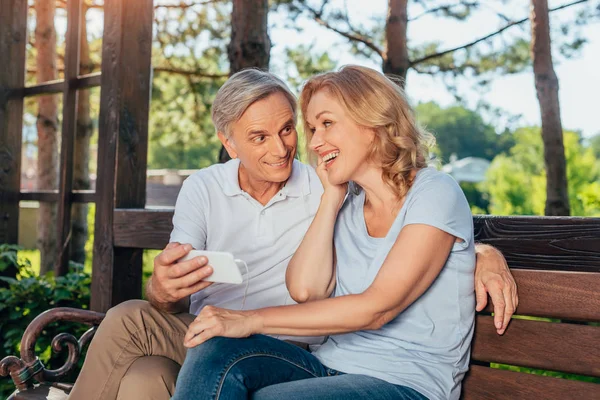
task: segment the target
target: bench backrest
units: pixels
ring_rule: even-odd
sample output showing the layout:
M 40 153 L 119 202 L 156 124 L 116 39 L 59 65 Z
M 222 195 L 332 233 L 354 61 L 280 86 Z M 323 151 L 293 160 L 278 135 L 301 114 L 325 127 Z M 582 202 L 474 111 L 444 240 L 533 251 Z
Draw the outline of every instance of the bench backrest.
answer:
M 514 318 L 503 336 L 496 335 L 490 306 L 478 316 L 472 350 L 472 365 L 463 387 L 463 399 L 583 399 L 600 398 L 600 225 L 598 219 L 567 218 L 519 218 L 484 217 L 475 219 L 476 235 L 480 241 L 495 245 L 504 252 L 518 285 L 520 302 Z M 525 373 L 506 366 L 515 366 L 564 373 L 560 374 L 536 371 L 539 374 Z M 590 382 L 557 378 L 566 374 L 584 375 Z M 489 363 L 502 364 L 505 369 L 491 368 Z M 540 317 L 523 319 L 519 316 Z

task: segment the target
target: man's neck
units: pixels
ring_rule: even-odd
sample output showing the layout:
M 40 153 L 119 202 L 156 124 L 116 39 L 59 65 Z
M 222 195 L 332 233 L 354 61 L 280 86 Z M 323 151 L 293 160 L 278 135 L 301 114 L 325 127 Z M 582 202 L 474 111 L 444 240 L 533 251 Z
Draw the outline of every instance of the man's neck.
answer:
M 253 179 L 247 172 L 241 163 L 238 172 L 238 179 L 240 188 L 264 206 L 282 189 L 286 182 L 272 182 Z

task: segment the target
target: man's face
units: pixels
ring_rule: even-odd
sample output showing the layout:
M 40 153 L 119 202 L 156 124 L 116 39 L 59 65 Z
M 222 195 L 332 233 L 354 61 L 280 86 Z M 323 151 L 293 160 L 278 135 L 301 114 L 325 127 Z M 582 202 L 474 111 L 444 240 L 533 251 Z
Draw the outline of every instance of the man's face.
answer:
M 264 182 L 282 183 L 286 181 L 291 175 L 293 160 L 296 154 L 297 146 L 297 133 L 295 128 L 293 111 L 289 102 L 283 94 L 278 92 L 252 104 L 245 112 L 240 119 L 231 126 L 231 134 L 229 138 L 219 131 L 219 138 L 232 158 L 238 158 L 251 179 Z

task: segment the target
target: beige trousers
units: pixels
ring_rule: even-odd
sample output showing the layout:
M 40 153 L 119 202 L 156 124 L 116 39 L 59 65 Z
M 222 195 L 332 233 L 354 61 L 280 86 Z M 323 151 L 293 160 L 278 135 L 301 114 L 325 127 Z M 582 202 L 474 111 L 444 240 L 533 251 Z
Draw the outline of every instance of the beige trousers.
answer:
M 189 324 L 194 320 L 195 316 L 188 314 L 167 314 L 156 309 L 147 302 L 140 300 L 132 300 L 120 304 L 109 310 L 105 318 L 99 327 L 89 347 L 82 370 L 69 396 L 69 400 L 126 400 L 144 399 L 155 400 L 167 400 L 173 394 L 178 371 L 185 358 L 186 349 L 183 345 L 183 339 Z

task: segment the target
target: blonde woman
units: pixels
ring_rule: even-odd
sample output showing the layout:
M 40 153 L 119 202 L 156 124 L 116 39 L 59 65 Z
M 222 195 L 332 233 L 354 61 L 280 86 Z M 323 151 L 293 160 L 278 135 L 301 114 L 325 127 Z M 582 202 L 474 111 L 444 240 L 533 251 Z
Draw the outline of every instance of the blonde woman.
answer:
M 286 282 L 291 295 L 300 304 L 247 311 L 233 311 L 206 306 L 190 326 L 184 342 L 189 349 L 178 379 L 174 399 L 359 399 L 459 399 L 461 381 L 468 367 L 475 308 L 473 273 L 475 266 L 472 218 L 468 204 L 458 184 L 450 177 L 426 165 L 431 136 L 418 127 L 402 90 L 389 79 L 374 70 L 348 65 L 339 71 L 316 76 L 306 83 L 301 94 L 301 108 L 310 149 L 318 158 L 317 172 L 324 188 L 319 209 L 304 239 L 288 266 Z M 329 336 L 325 343 L 312 353 L 265 335 Z

